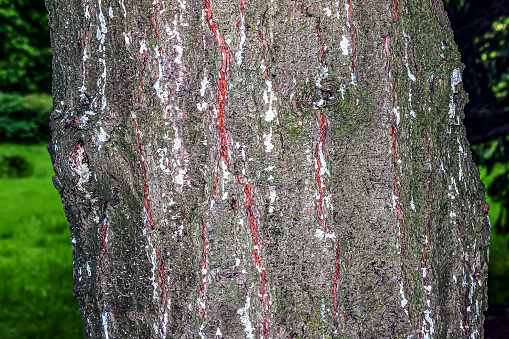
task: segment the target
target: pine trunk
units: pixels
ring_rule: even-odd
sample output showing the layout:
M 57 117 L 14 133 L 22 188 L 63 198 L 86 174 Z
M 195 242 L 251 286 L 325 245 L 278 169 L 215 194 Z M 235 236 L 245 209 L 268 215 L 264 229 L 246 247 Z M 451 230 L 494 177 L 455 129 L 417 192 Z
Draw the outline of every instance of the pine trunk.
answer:
M 462 122 L 467 95 L 461 85 L 462 66 L 443 5 L 439 0 L 343 1 L 299 2 L 295 1 L 167 0 L 47 0 L 54 57 L 52 140 L 49 148 L 56 173 L 54 181 L 62 199 L 71 230 L 74 253 L 74 289 L 85 324 L 84 337 L 110 338 L 483 338 L 483 314 L 487 307 L 487 267 L 490 230 L 482 183 L 471 157 Z

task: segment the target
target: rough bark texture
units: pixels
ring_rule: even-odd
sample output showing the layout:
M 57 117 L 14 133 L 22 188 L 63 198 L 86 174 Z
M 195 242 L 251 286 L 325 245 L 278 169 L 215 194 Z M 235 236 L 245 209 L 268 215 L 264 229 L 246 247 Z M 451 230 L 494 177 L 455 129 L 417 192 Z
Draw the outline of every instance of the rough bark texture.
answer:
M 49 147 L 56 174 L 54 182 L 62 198 L 73 238 L 75 291 L 86 327 L 85 337 L 110 338 L 483 338 L 483 312 L 487 307 L 487 266 L 490 229 L 480 176 L 472 161 L 462 122 L 466 95 L 461 86 L 461 64 L 442 2 L 433 0 L 383 1 L 336 1 L 154 0 L 47 0 L 52 31 L 54 111 L 52 118 L 53 140 Z

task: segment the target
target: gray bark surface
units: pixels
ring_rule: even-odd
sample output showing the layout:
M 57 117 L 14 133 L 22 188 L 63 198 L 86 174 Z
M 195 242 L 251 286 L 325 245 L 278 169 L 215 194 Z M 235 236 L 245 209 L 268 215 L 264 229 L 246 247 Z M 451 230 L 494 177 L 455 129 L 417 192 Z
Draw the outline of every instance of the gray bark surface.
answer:
M 54 58 L 52 139 L 49 149 L 55 169 L 54 183 L 61 196 L 71 230 L 74 253 L 74 289 L 85 324 L 84 337 L 110 338 L 483 338 L 483 312 L 487 307 L 487 267 L 490 230 L 482 183 L 471 157 L 462 122 L 467 95 L 461 85 L 462 65 L 442 3 L 434 0 L 382 1 L 245 1 L 183 0 L 167 1 L 47 0 Z

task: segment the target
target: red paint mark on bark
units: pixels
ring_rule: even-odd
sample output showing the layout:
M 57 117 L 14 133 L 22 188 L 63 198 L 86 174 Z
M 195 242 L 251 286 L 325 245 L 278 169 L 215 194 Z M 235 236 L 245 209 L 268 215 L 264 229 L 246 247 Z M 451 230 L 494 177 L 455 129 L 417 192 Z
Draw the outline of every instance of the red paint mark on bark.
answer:
M 348 6 L 348 21 L 350 29 L 350 32 L 352 44 L 352 53 L 351 70 L 354 74 L 355 64 L 357 45 L 357 42 L 356 29 L 354 25 L 353 18 L 353 7 L 351 1 L 352 0 L 345 0 L 345 4 L 349 5 Z
M 398 21 L 398 14 L 397 10 L 398 0 L 394 0 L 394 4 L 393 9 L 395 17 L 395 21 Z
M 236 208 L 236 204 L 237 202 L 235 198 L 233 196 L 230 202 L 230 206 L 232 210 L 235 210 Z
M 244 208 L 250 221 L 250 228 L 253 241 L 254 249 L 252 256 L 254 257 L 256 267 L 260 273 L 261 284 L 259 290 L 261 297 L 261 302 L 264 307 L 263 312 L 263 334 L 264 338 L 269 338 L 269 320 L 268 316 L 269 306 L 269 296 L 265 288 L 267 281 L 267 276 L 266 271 L 261 262 L 260 255 L 260 240 L 257 223 L 253 207 L 253 200 L 252 185 L 248 182 L 246 178 L 239 175 L 236 175 L 237 182 L 243 186 L 244 190 L 244 201 L 245 203 Z

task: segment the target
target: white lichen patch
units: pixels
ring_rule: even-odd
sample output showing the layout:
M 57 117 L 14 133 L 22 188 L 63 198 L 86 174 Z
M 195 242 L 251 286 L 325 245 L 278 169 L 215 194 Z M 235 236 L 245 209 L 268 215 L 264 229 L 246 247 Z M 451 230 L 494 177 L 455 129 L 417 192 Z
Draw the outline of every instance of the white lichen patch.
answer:
M 336 239 L 335 233 L 333 232 L 325 232 L 324 230 L 320 229 L 316 229 L 315 232 L 314 236 L 319 239 L 321 240 L 332 239 Z
M 100 127 L 98 132 L 96 129 L 95 132 L 95 143 L 99 150 L 101 149 L 103 143 L 104 143 L 110 139 L 110 135 L 102 128 L 104 127 Z
M 104 331 L 105 337 L 107 339 L 109 339 L 108 326 L 109 311 L 108 313 L 106 310 L 102 316 L 102 323 Z
M 340 47 L 343 55 L 347 55 L 349 54 L 350 44 L 349 40 L 343 35 L 340 43 Z
M 129 32 L 123 32 L 124 37 L 126 45 L 130 45 L 132 39 L 131 37 L 131 33 Z
M 269 206 L 269 213 L 273 213 L 274 212 L 274 208 L 273 203 L 274 205 L 277 196 L 276 193 L 276 187 L 274 186 L 269 186 L 269 197 L 270 201 Z
M 416 81 L 416 77 L 412 74 L 409 67 L 408 56 L 408 41 L 410 38 L 410 36 L 406 34 L 404 30 L 403 31 L 403 35 L 405 38 L 405 62 L 407 70 L 408 77 L 409 77 L 411 81 Z
M 393 113 L 396 120 L 396 125 L 399 125 L 400 121 L 400 114 L 399 110 L 400 108 L 399 106 L 397 107 L 393 107 Z
M 274 149 L 274 146 L 271 141 L 272 137 L 272 128 L 271 126 L 269 134 L 263 134 L 265 149 L 266 152 L 269 153 Z
M 243 12 L 241 10 L 240 17 L 240 24 L 238 28 L 239 30 L 240 40 L 238 50 L 235 54 L 237 65 L 241 66 L 242 62 L 242 57 L 243 47 L 246 40 L 245 27 L 245 17 Z
M 403 285 L 404 284 L 400 281 L 399 283 L 400 287 L 400 294 L 402 299 L 401 300 L 401 305 L 404 309 L 408 303 L 408 301 L 405 296 Z M 405 308 L 405 311 L 408 315 L 408 313 Z
M 164 174 L 169 175 L 171 173 L 169 168 L 170 166 L 168 156 L 168 150 L 165 146 L 164 148 L 160 148 L 156 151 L 159 157 L 159 161 L 158 167 Z
M 102 56 L 97 60 L 102 64 L 103 70 L 102 74 L 98 77 L 97 81 L 97 85 L 101 91 L 101 112 L 103 112 L 106 107 L 107 103 L 105 92 L 106 80 L 107 76 L 106 55 L 105 46 L 104 46 L 107 30 L 106 20 L 102 11 L 101 0 L 98 0 L 98 4 L 99 12 L 98 16 L 100 23 L 100 27 L 97 28 L 96 38 L 99 40 L 99 44 L 98 51 L 102 52 Z
M 89 119 L 88 115 L 95 115 L 97 114 L 93 111 L 85 111 L 83 115 L 83 116 L 80 117 L 77 124 L 78 128 L 82 129 L 85 128 L 87 123 L 88 123 Z
M 459 70 L 460 69 L 455 69 L 452 71 L 451 80 L 451 87 L 452 91 L 450 95 L 449 112 L 449 117 L 454 120 L 456 113 L 455 108 L 456 110 L 456 108 L 454 100 L 454 94 L 457 93 L 456 86 L 460 83 L 462 82 L 461 74 Z M 460 124 L 459 123 L 458 119 L 453 123 L 458 124 Z
M 204 78 L 202 80 L 200 89 L 200 93 L 202 97 L 205 96 L 205 92 L 207 88 L 207 86 L 209 82 L 207 76 L 207 72 L 205 67 L 204 74 Z
M 150 234 L 148 235 L 147 236 L 148 246 L 151 247 L 152 251 L 151 256 L 151 265 L 152 263 L 151 271 L 152 275 L 150 278 L 151 282 L 153 286 L 153 299 L 155 300 L 159 299 L 157 297 L 157 287 L 158 285 L 156 281 L 157 260 L 156 249 L 154 245 L 151 240 Z
M 77 144 L 74 149 L 71 156 L 70 166 L 73 173 L 79 177 L 78 181 L 76 185 L 79 190 L 88 194 L 83 185 L 91 179 L 92 173 L 89 167 L 89 165 L 86 159 L 85 151 L 83 145 Z
M 272 81 L 267 77 L 265 81 L 267 87 L 264 91 L 263 95 L 264 103 L 270 106 L 265 113 L 265 121 L 270 122 L 277 118 L 277 111 L 275 107 L 277 100 L 277 96 L 273 89 Z M 267 70 L 266 62 L 263 57 L 261 61 L 260 67 L 263 71 L 265 75 Z
M 142 55 L 147 51 L 147 48 L 146 43 L 144 39 L 141 39 L 140 44 L 139 54 Z
M 253 333 L 255 330 L 250 320 L 249 316 L 250 300 L 249 296 L 246 296 L 246 302 L 244 307 L 239 309 L 236 313 L 240 315 L 240 320 L 244 327 L 244 331 L 246 335 L 246 339 L 254 339 L 254 337 Z
M 453 93 L 458 93 L 457 89 L 456 91 L 456 86 L 463 81 L 462 80 L 461 74 L 459 69 L 453 69 L 451 79 L 451 85 Z
M 425 317 L 424 318 L 422 325 L 421 332 L 423 335 L 423 339 L 431 339 L 433 334 L 434 334 L 434 321 L 431 317 L 431 311 L 427 308 L 424 312 Z M 429 299 L 428 301 L 428 308 L 429 306 Z
M 207 76 L 207 71 L 205 67 L 204 72 L 204 76 L 201 83 L 200 92 L 201 96 L 204 97 L 206 92 L 207 86 L 209 83 Z M 205 100 L 201 101 L 203 102 L 197 104 L 197 107 L 199 111 L 203 111 L 207 108 L 207 104 Z

